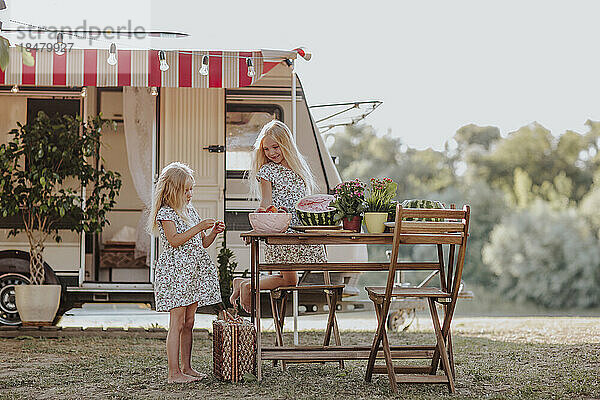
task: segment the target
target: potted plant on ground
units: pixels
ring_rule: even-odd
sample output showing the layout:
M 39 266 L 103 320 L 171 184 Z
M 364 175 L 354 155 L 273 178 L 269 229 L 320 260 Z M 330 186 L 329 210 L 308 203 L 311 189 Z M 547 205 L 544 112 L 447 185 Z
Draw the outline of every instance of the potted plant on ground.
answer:
M 368 232 L 373 233 L 381 233 L 386 229 L 384 224 L 388 218 L 388 214 L 394 207 L 394 199 L 398 185 L 389 178 L 385 177 L 383 178 L 371 178 L 370 183 L 369 194 L 365 200 L 366 205 L 365 216 L 365 222 Z
M 0 215 L 5 218 L 15 216 L 22 222 L 20 226 L 11 230 L 9 236 L 25 233 L 29 243 L 30 265 L 30 285 L 20 285 L 15 288 L 17 308 L 24 324 L 50 324 L 54 318 L 60 302 L 60 285 L 44 285 L 45 277 L 43 254 L 45 241 L 49 238 L 61 242 L 59 230 L 65 229 L 77 232 L 99 232 L 107 222 L 106 215 L 114 206 L 121 185 L 120 174 L 96 166 L 98 159 L 102 126 L 109 122 L 98 117 L 91 118 L 84 124 L 81 119 L 68 116 L 49 117 L 43 112 L 39 112 L 36 118 L 27 125 L 18 124 L 18 128 L 11 131 L 12 138 L 5 144 L 0 145 Z
M 231 294 L 233 283 L 234 273 L 238 265 L 238 264 L 235 260 L 235 255 L 232 250 L 226 247 L 225 239 L 223 240 L 221 248 L 217 257 L 217 261 L 219 273 L 219 277 L 222 301 L 223 305 L 227 308 L 232 308 L 233 306 L 229 301 Z
M 351 181 L 346 181 L 337 185 L 334 190 L 335 200 L 329 204 L 335 208 L 336 212 L 333 219 L 337 222 L 342 221 L 343 227 L 345 229 L 359 232 L 362 222 L 362 214 L 365 208 L 364 197 L 364 193 L 366 185 L 357 178 Z

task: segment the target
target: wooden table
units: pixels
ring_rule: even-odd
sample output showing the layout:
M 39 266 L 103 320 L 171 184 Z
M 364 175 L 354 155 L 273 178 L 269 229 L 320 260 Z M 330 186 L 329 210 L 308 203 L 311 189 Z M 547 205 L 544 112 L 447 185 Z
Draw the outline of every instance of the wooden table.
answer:
M 256 324 L 257 338 L 257 379 L 262 380 L 261 365 L 262 360 L 275 360 L 298 361 L 306 360 L 319 361 L 331 361 L 355 359 L 368 359 L 371 346 L 304 346 L 282 347 L 263 347 L 261 343 L 260 304 L 260 291 L 257 290 L 261 271 L 301 271 L 305 270 L 316 271 L 358 272 L 373 271 L 388 271 L 390 262 L 339 262 L 295 264 L 268 264 L 259 262 L 259 242 L 263 241 L 271 245 L 288 245 L 311 244 L 333 245 L 358 244 L 383 244 L 392 245 L 394 235 L 390 233 L 372 234 L 368 233 L 328 232 L 287 233 L 271 234 L 257 233 L 252 231 L 240 234 L 245 241 L 251 245 L 251 265 L 252 321 Z M 446 235 L 436 235 L 415 233 L 401 234 L 401 243 L 406 244 L 457 244 L 459 239 Z M 434 346 L 391 346 L 392 355 L 396 358 L 431 358 L 434 351 Z M 424 270 L 431 271 L 432 267 L 437 267 L 440 262 L 399 262 L 396 270 Z M 378 352 L 377 358 L 384 358 L 383 351 L 381 356 Z

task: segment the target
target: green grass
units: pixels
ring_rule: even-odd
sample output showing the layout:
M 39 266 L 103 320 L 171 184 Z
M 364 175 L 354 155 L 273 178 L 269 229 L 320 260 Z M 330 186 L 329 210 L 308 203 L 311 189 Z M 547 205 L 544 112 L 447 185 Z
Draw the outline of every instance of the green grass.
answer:
M 59 398 L 71 399 L 84 398 L 112 398 L 117 399 L 152 398 L 163 399 L 180 398 L 321 399 L 368 398 L 376 399 L 397 398 L 423 399 L 438 398 L 466 399 L 595 398 L 600 398 L 600 347 L 597 336 L 590 336 L 583 330 L 575 341 L 570 341 L 571 333 L 562 333 L 564 337 L 544 343 L 528 343 L 523 340 L 510 340 L 501 335 L 496 338 L 478 336 L 475 331 L 462 330 L 453 336 L 454 341 L 458 396 L 449 396 L 446 385 L 414 385 L 400 386 L 400 393 L 395 396 L 391 393 L 386 375 L 376 375 L 371 383 L 364 382 L 365 361 L 347 361 L 345 370 L 340 370 L 336 363 L 320 364 L 291 364 L 285 373 L 268 362 L 263 363 L 263 381 L 234 384 L 221 382 L 212 377 L 198 383 L 166 385 L 166 357 L 163 340 L 130 338 L 124 339 L 77 338 L 71 339 L 0 339 L 2 354 L 0 361 L 0 399 Z M 195 341 L 193 359 L 196 369 L 210 373 L 212 366 L 212 344 L 210 339 Z M 431 343 L 431 334 L 420 332 L 392 333 L 390 337 L 393 343 Z M 373 333 L 342 332 L 342 339 L 345 344 L 370 342 Z M 323 332 L 301 332 L 302 344 L 321 341 Z M 265 343 L 273 343 L 273 335 L 264 334 Z

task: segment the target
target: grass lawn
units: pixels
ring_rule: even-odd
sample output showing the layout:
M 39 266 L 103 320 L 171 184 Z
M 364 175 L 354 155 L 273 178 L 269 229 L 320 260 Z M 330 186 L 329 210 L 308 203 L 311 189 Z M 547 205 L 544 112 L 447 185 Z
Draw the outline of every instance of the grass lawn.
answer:
M 77 338 L 71 339 L 0 339 L 0 399 L 109 398 L 121 399 L 148 398 L 173 399 L 252 398 L 285 399 L 406 398 L 415 399 L 448 398 L 456 399 L 489 398 L 493 399 L 568 398 L 600 398 L 600 348 L 598 332 L 599 318 L 578 319 L 574 325 L 569 318 L 548 318 L 549 322 L 537 320 L 531 327 L 522 319 L 512 325 L 508 321 L 505 329 L 487 329 L 479 325 L 456 327 L 454 338 L 458 396 L 449 396 L 446 385 L 415 385 L 401 386 L 397 397 L 390 392 L 387 376 L 377 374 L 371 384 L 364 381 L 365 361 L 347 361 L 345 370 L 340 370 L 335 363 L 323 364 L 291 364 L 286 373 L 267 362 L 263 363 L 264 379 L 262 383 L 250 382 L 237 384 L 223 383 L 211 377 L 199 383 L 166 385 L 166 357 L 163 340 L 130 338 L 124 339 Z M 196 369 L 210 373 L 212 366 L 212 344 L 210 339 L 195 341 L 193 358 Z M 392 343 L 432 343 L 432 334 L 423 332 L 391 333 Z M 342 332 L 343 343 L 368 343 L 373 334 L 366 332 Z M 320 342 L 323 332 L 301 332 L 302 344 Z M 273 343 L 273 334 L 264 334 L 266 343 Z

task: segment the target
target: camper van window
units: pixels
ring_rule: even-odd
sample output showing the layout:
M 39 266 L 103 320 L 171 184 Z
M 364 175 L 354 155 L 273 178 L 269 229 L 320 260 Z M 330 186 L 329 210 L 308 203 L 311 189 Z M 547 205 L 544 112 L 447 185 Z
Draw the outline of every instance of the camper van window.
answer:
M 226 116 L 226 163 L 227 177 L 235 179 L 241 177 L 245 171 L 249 170 L 251 166 L 251 157 L 252 147 L 263 125 L 268 122 L 274 119 L 282 120 L 282 111 L 280 107 L 273 105 L 246 105 L 228 104 Z
M 47 115 L 52 116 L 56 114 L 61 115 L 69 115 L 74 117 L 80 114 L 80 100 L 76 99 L 45 99 L 27 98 L 27 123 L 33 122 L 39 111 L 44 111 Z

